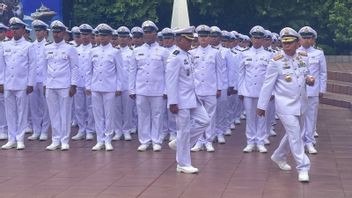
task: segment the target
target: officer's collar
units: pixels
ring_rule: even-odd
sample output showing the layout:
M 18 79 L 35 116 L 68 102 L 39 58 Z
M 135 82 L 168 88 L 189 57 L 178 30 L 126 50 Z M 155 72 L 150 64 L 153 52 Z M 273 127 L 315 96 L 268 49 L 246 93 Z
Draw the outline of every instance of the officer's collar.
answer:
M 107 43 L 109 44 L 102 46 L 104 45 L 100 45 L 100 47 L 104 49 L 112 47 L 111 43 Z
M 39 43 L 44 43 L 48 42 L 44 39 L 46 38 L 42 39 L 41 41 L 38 41 L 36 38 L 36 42 Z
M 220 49 L 222 47 L 221 43 L 217 44 L 219 45 L 213 46 L 213 48 Z
M 13 38 L 12 37 L 13 42 L 18 43 L 25 41 L 25 38 L 22 36 L 20 39 L 16 40 Z
M 293 59 L 298 55 L 298 51 L 296 50 L 295 54 L 292 56 L 288 55 L 285 53 L 284 52 L 284 57 L 288 59 Z
M 263 46 L 262 46 L 258 48 L 254 48 L 253 45 L 251 48 L 253 49 L 251 50 L 258 51 L 264 50 Z
M 65 40 L 64 39 L 58 43 L 54 42 L 54 45 L 59 46 L 65 43 Z
M 91 45 L 93 44 L 89 43 L 86 45 L 84 45 L 83 43 L 79 46 L 82 46 L 84 48 L 89 48 L 93 46 Z
M 205 47 L 201 47 L 203 46 L 199 45 L 199 49 L 203 49 L 204 50 L 209 48 L 210 47 L 212 46 L 208 45 Z M 215 48 L 216 48 L 216 47 L 215 46 Z
M 307 48 L 306 48 L 302 46 L 301 45 L 300 50 L 307 52 L 309 52 L 313 50 L 314 48 L 311 46 Z
M 143 44 L 147 47 L 153 47 L 159 44 L 155 41 L 156 42 L 154 42 L 150 44 L 145 43 Z

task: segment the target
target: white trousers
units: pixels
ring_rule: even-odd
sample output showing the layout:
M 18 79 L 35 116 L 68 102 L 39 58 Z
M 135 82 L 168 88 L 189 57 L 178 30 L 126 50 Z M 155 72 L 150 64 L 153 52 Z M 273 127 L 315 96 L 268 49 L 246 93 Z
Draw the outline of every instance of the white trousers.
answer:
M 44 94 L 44 90 L 43 83 L 37 83 L 34 87 L 34 88 L 33 92 L 29 95 L 29 105 L 32 123 L 33 131 L 33 133 L 37 135 L 44 134 L 48 134 L 50 123 L 49 113 L 46 100 Z
M 235 94 L 236 101 L 235 99 L 236 106 L 235 115 L 235 119 L 240 119 L 240 116 L 241 114 L 244 110 L 244 105 L 242 100 L 240 100 L 238 93 L 236 96 Z
M 165 102 L 162 96 L 147 96 L 137 95 L 136 100 L 136 104 L 138 116 L 138 137 L 141 144 L 148 144 L 152 143 L 157 144 L 161 144 L 162 142 L 161 135 L 163 127 L 163 116 L 164 110 L 163 112 L 164 102 Z
M 237 101 L 237 96 L 235 95 L 229 95 L 227 101 L 228 99 L 228 104 L 226 109 L 227 113 L 227 117 L 228 127 L 229 129 L 232 123 L 233 124 L 235 120 L 236 116 L 237 103 L 236 99 Z M 223 93 L 227 94 L 226 92 Z
M 82 133 L 91 133 L 95 131 L 94 120 L 93 112 L 92 111 L 91 96 L 87 96 L 85 93 L 85 88 L 79 87 L 78 87 L 75 95 L 74 98 L 75 117 L 79 128 L 79 132 Z
M 165 137 L 168 134 L 176 134 L 176 120 L 175 115 L 170 112 L 167 107 L 167 103 L 165 100 L 164 107 L 164 115 L 163 126 L 163 130 Z
M 305 145 L 312 144 L 316 144 L 316 141 L 314 135 L 316 125 L 317 121 L 318 111 L 319 101 L 319 97 L 317 96 L 315 97 L 308 97 L 308 108 L 303 116 L 304 116 L 304 124 L 303 131 L 302 136 L 303 134 L 303 140 L 305 144 Z
M 286 131 L 286 132 L 280 143 L 279 147 L 273 152 L 273 157 L 278 160 L 287 161 L 287 156 L 290 150 L 292 154 L 297 165 L 296 168 L 299 171 L 308 171 L 310 167 L 310 161 L 304 151 L 304 145 L 303 141 L 301 137 L 304 119 L 300 116 L 290 115 L 282 115 L 278 114 L 278 118 L 279 117 Z
M 121 97 L 119 96 L 115 96 L 115 92 L 94 92 L 96 91 L 92 92 L 92 102 L 93 112 L 97 137 L 97 143 L 99 143 L 103 144 L 106 142 L 111 142 L 112 137 L 114 129 L 114 116 L 115 112 L 116 102 L 117 97 Z
M 138 127 L 138 115 L 136 105 L 136 101 L 134 100 L 132 100 L 132 108 L 131 106 L 132 110 L 132 129 L 137 129 Z
M 264 140 L 266 136 L 266 117 L 261 117 L 257 116 L 256 111 L 258 102 L 258 98 L 246 97 L 244 97 L 244 103 L 246 114 L 246 130 L 247 144 L 255 145 L 264 145 Z
M 176 159 L 177 163 L 181 166 L 191 166 L 191 158 L 190 149 L 196 142 L 203 133 L 205 129 L 210 125 L 210 119 L 204 107 L 198 102 L 197 107 L 190 109 L 180 109 L 176 116 L 177 139 L 176 142 L 177 146 L 176 155 Z
M 220 97 L 218 98 L 217 99 L 217 104 L 215 120 L 216 130 L 216 135 L 222 135 L 228 128 L 228 110 L 227 112 L 228 104 L 228 98 L 227 94 L 224 94 L 223 90 L 222 93 Z
M 7 124 L 5 110 L 5 105 L 4 94 L 0 94 L 0 133 L 6 133 L 7 135 Z
M 22 142 L 24 141 L 24 137 L 25 129 L 27 126 L 28 118 L 29 102 L 29 98 L 27 94 L 26 95 L 26 90 L 15 91 L 13 90 L 6 90 L 4 91 L 5 103 L 5 110 L 8 129 L 8 141 L 11 142 Z
M 269 101 L 265 116 L 266 118 L 266 137 L 267 139 L 270 135 L 270 132 L 274 121 L 275 119 L 275 101 L 274 99 Z
M 200 102 L 205 109 L 210 119 L 210 121 L 209 125 L 205 130 L 202 136 L 200 137 L 199 142 L 199 143 L 206 144 L 213 141 L 213 140 L 215 136 L 215 124 L 217 105 L 217 99 L 215 95 L 213 96 L 198 96 L 198 98 Z M 222 113 L 226 115 L 226 111 Z
M 46 88 L 46 98 L 51 122 L 52 134 L 52 142 L 57 144 L 61 143 L 62 144 L 68 144 L 71 130 L 72 106 L 73 98 L 69 96 L 69 88 L 58 89 L 54 89 Z
M 130 131 L 134 128 L 133 125 L 132 121 L 133 117 L 133 106 L 134 100 L 132 100 L 129 96 L 129 95 L 128 91 L 122 91 L 120 97 L 116 98 L 115 110 L 114 117 L 115 133 L 119 134 L 126 133 Z

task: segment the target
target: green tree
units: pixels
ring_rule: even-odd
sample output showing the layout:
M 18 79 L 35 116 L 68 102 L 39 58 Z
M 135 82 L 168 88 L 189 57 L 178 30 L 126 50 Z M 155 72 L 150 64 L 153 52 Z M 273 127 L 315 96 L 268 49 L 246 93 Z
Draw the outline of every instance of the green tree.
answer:
M 235 30 L 244 34 L 248 34 L 250 28 L 256 25 L 261 25 L 265 28 L 278 33 L 284 26 L 289 26 L 297 30 L 306 25 L 313 27 L 318 33 L 318 44 L 324 49 L 327 54 L 346 53 L 351 50 L 352 30 L 352 0 L 250 0 L 188 0 L 190 20 L 191 24 L 196 26 L 200 24 L 216 25 L 223 29 L 231 31 Z M 161 29 L 170 25 L 173 0 L 73 0 L 73 9 L 71 26 L 83 23 L 88 23 L 95 26 L 102 22 L 110 24 L 114 28 L 123 25 L 130 27 L 141 24 L 145 20 L 150 19 L 157 23 L 158 27 Z
M 333 6 L 329 13 L 329 21 L 328 26 L 333 32 L 335 36 L 334 36 L 333 40 L 336 44 L 338 46 L 342 49 L 340 50 L 343 51 L 347 53 L 351 53 L 352 51 L 352 0 L 342 0 L 334 2 Z

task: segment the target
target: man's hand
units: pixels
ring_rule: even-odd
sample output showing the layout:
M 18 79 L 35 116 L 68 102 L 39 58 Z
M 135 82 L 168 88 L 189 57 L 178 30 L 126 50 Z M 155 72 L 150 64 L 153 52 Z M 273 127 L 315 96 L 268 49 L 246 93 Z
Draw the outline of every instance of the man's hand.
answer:
M 306 79 L 306 84 L 310 86 L 313 86 L 315 83 L 315 78 L 312 76 L 307 76 Z
M 43 94 L 45 97 L 46 93 L 46 86 L 43 86 Z
M 116 98 L 118 96 L 121 96 L 121 91 L 116 91 L 115 94 Z
M 275 100 L 273 99 L 275 98 L 273 94 L 270 98 L 270 101 Z
M 265 110 L 264 110 L 257 108 L 256 112 L 258 116 L 261 116 L 259 117 L 265 116 Z
M 167 99 L 167 95 L 165 93 L 163 96 L 164 101 L 165 100 Z
M 319 98 L 322 99 L 324 95 L 323 93 L 319 93 Z
M 243 95 L 239 95 L 239 98 L 242 102 L 244 98 L 244 96 Z
M 221 90 L 217 90 L 216 95 L 216 96 L 218 99 L 221 95 Z
M 0 84 L 0 93 L 4 93 L 4 88 L 3 84 Z
M 136 99 L 136 94 L 130 94 L 129 97 L 134 100 Z
M 72 97 L 75 95 L 76 91 L 76 85 L 71 85 L 70 89 L 69 90 L 69 96 Z
M 178 105 L 176 104 L 171 104 L 169 108 L 170 112 L 174 114 L 177 114 L 179 110 L 178 107 Z
M 26 91 L 26 93 L 27 95 L 33 92 L 33 86 L 27 86 Z
M 87 96 L 91 96 L 91 90 L 90 89 L 86 89 L 85 92 Z

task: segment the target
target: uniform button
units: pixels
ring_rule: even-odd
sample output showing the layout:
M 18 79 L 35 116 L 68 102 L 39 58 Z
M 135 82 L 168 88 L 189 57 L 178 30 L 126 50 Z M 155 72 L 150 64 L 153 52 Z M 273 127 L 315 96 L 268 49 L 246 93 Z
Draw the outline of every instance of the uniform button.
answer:
M 255 86 L 257 83 L 254 83 Z
M 257 77 L 257 75 L 254 76 Z
M 146 73 L 149 74 L 149 72 Z

